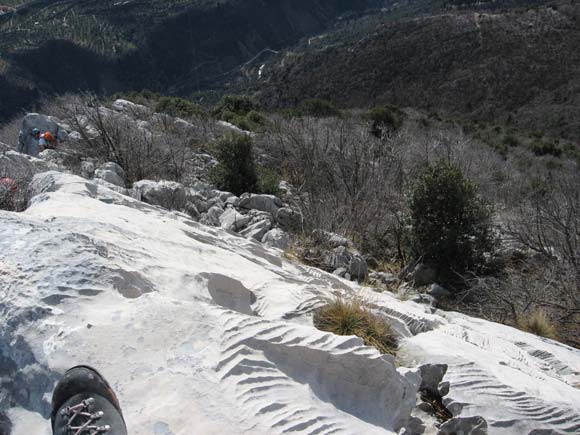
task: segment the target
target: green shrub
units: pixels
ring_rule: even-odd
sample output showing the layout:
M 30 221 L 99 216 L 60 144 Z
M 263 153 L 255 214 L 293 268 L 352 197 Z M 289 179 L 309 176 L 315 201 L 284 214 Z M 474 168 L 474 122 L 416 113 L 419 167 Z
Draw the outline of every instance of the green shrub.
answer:
M 386 106 L 382 107 L 376 107 L 370 110 L 366 116 L 372 124 L 372 132 L 381 131 L 385 129 L 395 131 L 401 128 L 406 117 L 406 114 L 398 108 L 394 106 Z
M 338 298 L 319 309 L 314 314 L 314 324 L 318 329 L 338 335 L 355 335 L 363 339 L 364 343 L 368 346 L 373 346 L 378 349 L 381 353 L 394 355 L 397 350 L 397 338 L 389 323 L 380 317 L 374 314 L 359 301 L 345 301 L 342 299 Z
M 199 105 L 195 104 L 188 100 L 177 97 L 161 97 L 157 102 L 155 109 L 156 112 L 165 113 L 172 116 L 186 118 L 202 114 L 204 112 Z
M 580 148 L 579 146 L 572 143 L 567 143 L 562 146 L 563 155 L 570 159 L 576 160 L 580 162 Z
M 235 125 L 243 130 L 250 131 L 258 131 L 262 128 L 266 121 L 264 117 L 259 113 L 257 112 L 258 106 L 251 98 L 243 96 L 234 96 L 230 95 L 224 97 L 216 110 L 214 111 L 214 115 L 220 119 Z
M 540 156 L 551 155 L 555 157 L 560 157 L 562 154 L 562 150 L 558 144 L 553 142 L 537 140 L 531 144 L 531 148 L 535 155 Z
M 252 99 L 250 97 L 237 95 L 227 95 L 222 98 L 220 103 L 214 112 L 215 115 L 220 118 L 226 120 L 224 117 L 226 112 L 240 116 L 245 116 L 254 111 L 259 110 L 258 104 Z
M 326 100 L 320 99 L 306 99 L 299 104 L 297 108 L 290 112 L 297 116 L 307 116 L 323 118 L 326 117 L 340 116 L 341 114 L 340 110 L 331 102 Z
M 518 138 L 510 134 L 509 134 L 505 136 L 504 137 L 502 143 L 504 145 L 508 147 L 517 147 L 521 144 Z
M 493 210 L 478 197 L 476 185 L 464 177 L 461 171 L 458 167 L 442 162 L 428 167 L 418 178 L 412 189 L 410 205 L 412 222 L 412 247 L 415 255 L 422 257 L 424 262 L 434 267 L 441 282 L 451 284 L 457 282 L 459 277 L 469 271 L 479 273 L 485 271 L 496 245 L 492 224 Z
M 258 169 L 258 189 L 259 193 L 269 194 L 274 195 L 278 195 L 280 192 L 279 185 L 281 180 L 279 176 L 273 171 L 267 168 L 259 166 Z
M 231 135 L 217 144 L 216 155 L 219 163 L 210 173 L 210 179 L 219 189 L 240 195 L 246 192 L 256 192 L 258 185 L 258 177 L 254 160 L 252 139 L 248 136 L 244 135 Z

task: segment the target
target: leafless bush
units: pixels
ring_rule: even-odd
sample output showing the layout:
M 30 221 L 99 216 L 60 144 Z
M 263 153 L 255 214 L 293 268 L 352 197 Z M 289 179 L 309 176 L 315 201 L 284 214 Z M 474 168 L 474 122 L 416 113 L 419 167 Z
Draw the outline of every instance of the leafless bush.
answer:
M 18 141 L 19 134 L 22 120 L 18 117 L 4 124 L 0 128 L 0 143 L 4 143 L 13 147 L 16 148 Z
M 27 190 L 33 175 L 27 171 L 21 170 L 15 171 L 13 167 L 11 169 L 4 167 L 3 162 L 0 162 L 0 210 L 13 211 L 19 212 L 24 210 L 27 205 L 28 197 Z
M 101 106 L 99 101 L 93 98 L 86 98 L 69 106 L 68 119 L 72 124 L 72 128 L 80 133 L 81 139 L 78 145 L 85 156 L 94 158 L 100 161 L 115 161 L 125 169 L 129 182 L 144 179 L 166 179 L 181 181 L 192 158 L 195 148 L 187 133 L 183 131 L 169 117 L 155 116 L 141 111 L 137 114 L 119 113 Z

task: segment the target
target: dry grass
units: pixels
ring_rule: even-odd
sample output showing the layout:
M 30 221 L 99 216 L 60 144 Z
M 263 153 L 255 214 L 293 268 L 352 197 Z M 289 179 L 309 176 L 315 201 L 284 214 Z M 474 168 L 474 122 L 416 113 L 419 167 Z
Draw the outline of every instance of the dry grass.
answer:
M 314 317 L 314 324 L 318 329 L 340 335 L 355 335 L 363 339 L 365 344 L 377 348 L 381 353 L 395 355 L 397 350 L 397 338 L 389 323 L 371 312 L 360 300 L 346 301 L 341 298 L 337 298 L 315 312 Z
M 551 321 L 547 314 L 542 309 L 538 309 L 531 314 L 526 316 L 519 316 L 518 323 L 519 328 L 527 332 L 529 332 L 542 337 L 553 339 L 557 339 L 556 327 Z

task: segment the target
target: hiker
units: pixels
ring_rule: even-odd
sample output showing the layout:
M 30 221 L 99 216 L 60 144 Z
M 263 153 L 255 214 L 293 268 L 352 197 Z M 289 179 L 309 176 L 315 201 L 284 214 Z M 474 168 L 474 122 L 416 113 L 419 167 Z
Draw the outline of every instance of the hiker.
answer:
M 23 153 L 33 156 L 37 156 L 39 152 L 38 144 L 40 140 L 41 134 L 40 130 L 37 128 L 33 128 L 28 135 L 24 133 L 24 131 L 20 129 L 17 151 Z
M 49 131 L 48 131 L 40 135 L 38 143 L 39 152 L 41 152 L 47 149 L 56 149 L 57 144 L 56 139 L 53 134 Z
M 127 435 L 126 426 L 117 397 L 104 377 L 91 367 L 81 365 L 69 369 L 58 383 L 53 393 L 52 402 L 51 422 L 53 434 L 71 434 L 88 435 L 105 433 L 109 435 Z

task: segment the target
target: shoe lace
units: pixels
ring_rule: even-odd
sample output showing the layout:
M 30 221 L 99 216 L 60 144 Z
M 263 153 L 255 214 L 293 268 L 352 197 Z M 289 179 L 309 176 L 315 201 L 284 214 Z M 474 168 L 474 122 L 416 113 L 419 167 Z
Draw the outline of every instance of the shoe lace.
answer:
M 97 426 L 95 422 L 104 416 L 104 411 L 98 411 L 94 413 L 89 412 L 89 407 L 96 401 L 92 398 L 89 398 L 76 405 L 62 409 L 61 413 L 66 418 L 65 433 L 75 435 L 96 435 L 108 432 L 111 429 L 109 425 Z

